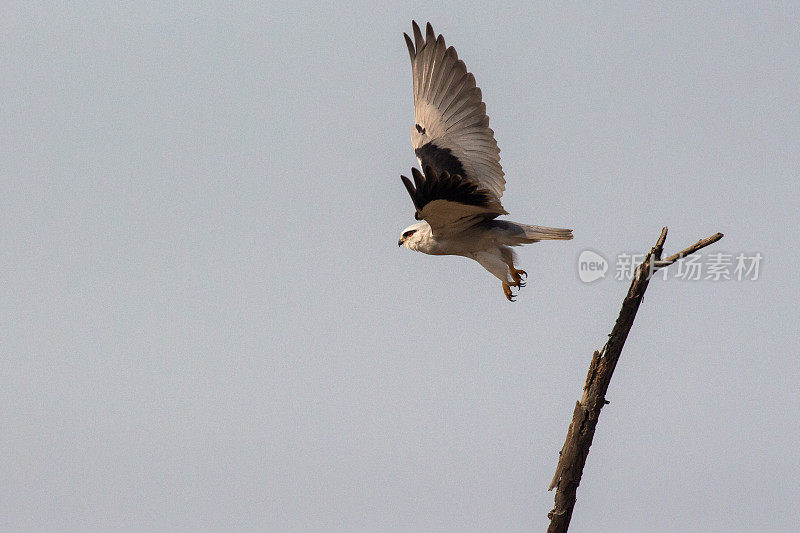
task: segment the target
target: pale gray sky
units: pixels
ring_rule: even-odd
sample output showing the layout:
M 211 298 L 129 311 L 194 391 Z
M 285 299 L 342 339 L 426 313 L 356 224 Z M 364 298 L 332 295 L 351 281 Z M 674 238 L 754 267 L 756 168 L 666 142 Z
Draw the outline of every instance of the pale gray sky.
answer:
M 0 21 L 0 352 L 0 530 L 542 531 L 554 496 L 546 491 L 593 350 L 603 345 L 628 285 L 610 278 L 586 285 L 577 278 L 577 256 L 587 248 L 607 256 L 650 249 L 663 225 L 669 226 L 668 254 L 720 230 L 727 237 L 708 252 L 763 254 L 758 281 L 656 281 L 650 286 L 613 381 L 578 496 L 572 531 L 792 531 L 798 522 L 800 464 L 798 306 L 800 131 L 800 10 L 796 4 L 566 4 L 562 5 L 386 3 L 354 1 L 323 5 L 317 2 L 175 4 L 98 2 L 6 5 Z M 411 71 L 403 37 L 413 19 L 431 22 L 466 62 L 482 89 L 508 181 L 504 204 L 515 221 L 574 228 L 574 241 L 537 243 L 519 251 L 530 281 L 514 305 L 504 300 L 497 280 L 467 259 L 421 255 L 396 246 L 400 230 L 412 222 L 413 207 L 398 177 L 413 165 Z

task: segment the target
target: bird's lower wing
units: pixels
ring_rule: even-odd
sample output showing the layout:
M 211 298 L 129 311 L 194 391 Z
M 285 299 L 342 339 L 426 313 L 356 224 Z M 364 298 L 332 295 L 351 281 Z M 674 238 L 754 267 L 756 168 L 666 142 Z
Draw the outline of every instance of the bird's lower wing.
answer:
M 413 182 L 405 176 L 401 177 L 416 208 L 415 219 L 423 219 L 429 223 L 434 235 L 444 235 L 457 233 L 466 229 L 481 221 L 488 220 L 507 213 L 502 207 L 496 197 L 473 181 L 457 175 L 452 176 L 446 171 L 438 174 L 428 167 L 424 175 L 413 167 L 412 172 Z

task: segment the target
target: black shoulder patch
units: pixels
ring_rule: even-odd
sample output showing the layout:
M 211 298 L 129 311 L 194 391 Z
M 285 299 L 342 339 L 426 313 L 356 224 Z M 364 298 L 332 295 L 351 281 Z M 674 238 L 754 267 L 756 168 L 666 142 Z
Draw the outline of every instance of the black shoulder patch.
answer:
M 424 176 L 418 169 L 412 168 L 413 185 L 406 176 L 400 176 L 418 212 L 422 210 L 427 204 L 435 200 L 446 200 L 463 204 L 491 208 L 496 205 L 490 193 L 482 189 L 475 183 L 458 175 L 452 175 L 446 171 L 437 174 L 431 167 L 427 167 Z
M 415 154 L 420 160 L 422 167 L 426 169 L 426 175 L 428 174 L 427 169 L 429 167 L 438 175 L 444 172 L 448 172 L 452 176 L 465 176 L 465 170 L 459 159 L 454 155 L 450 149 L 438 147 L 434 142 L 430 142 L 414 150 Z

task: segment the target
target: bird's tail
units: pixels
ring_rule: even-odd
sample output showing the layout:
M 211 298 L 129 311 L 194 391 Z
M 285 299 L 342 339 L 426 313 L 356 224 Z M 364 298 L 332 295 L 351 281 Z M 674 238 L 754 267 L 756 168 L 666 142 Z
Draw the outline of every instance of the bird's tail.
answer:
M 573 238 L 572 229 L 565 229 L 530 225 L 504 220 L 493 220 L 490 225 L 498 232 L 499 240 L 507 245 L 514 246 L 537 242 L 543 240 L 569 240 Z
M 566 229 L 540 226 L 521 224 L 519 224 L 525 234 L 525 240 L 532 242 L 543 240 L 571 240 L 573 237 L 571 229 Z

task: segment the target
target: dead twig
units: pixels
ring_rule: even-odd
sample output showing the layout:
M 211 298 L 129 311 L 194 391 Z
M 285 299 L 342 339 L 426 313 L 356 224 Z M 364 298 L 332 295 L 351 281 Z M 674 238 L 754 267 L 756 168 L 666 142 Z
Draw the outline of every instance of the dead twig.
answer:
M 613 373 L 643 297 L 654 272 L 670 265 L 721 239 L 724 234 L 718 233 L 700 241 L 665 259 L 661 258 L 668 230 L 664 227 L 655 245 L 637 268 L 618 317 L 607 342 L 600 351 L 595 351 L 592 357 L 581 400 L 576 403 L 572 418 L 553 479 L 548 490 L 556 489 L 555 505 L 548 515 L 551 521 L 548 529 L 548 533 L 567 532 L 576 500 L 576 494 L 601 410 L 608 402 L 605 398 Z

